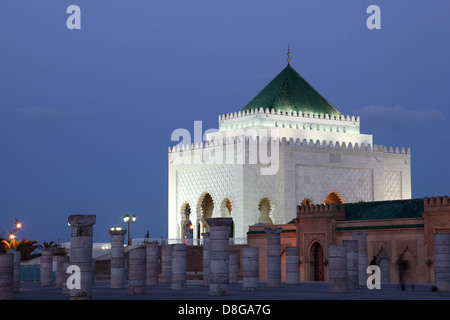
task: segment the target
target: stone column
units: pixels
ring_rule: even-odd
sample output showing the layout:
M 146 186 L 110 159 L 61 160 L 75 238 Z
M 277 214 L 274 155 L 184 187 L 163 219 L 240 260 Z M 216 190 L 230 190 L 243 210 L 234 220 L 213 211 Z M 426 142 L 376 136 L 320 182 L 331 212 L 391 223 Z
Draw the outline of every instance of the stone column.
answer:
M 110 287 L 114 289 L 120 289 L 125 287 L 125 282 L 126 278 L 125 271 L 125 258 L 124 237 L 127 231 L 128 230 L 110 230 L 109 232 L 111 236 L 111 249 L 110 272 Z
M 172 257 L 171 280 L 171 289 L 176 290 L 181 290 L 186 289 L 186 279 L 187 263 L 186 258 L 187 260 L 186 244 L 172 244 Z
M 138 246 L 140 247 L 133 248 L 129 250 L 129 277 L 128 288 L 129 294 L 133 295 L 138 294 L 146 294 L 146 248 L 143 246 Z
M 153 241 L 146 244 L 146 284 L 150 286 L 158 286 L 159 282 L 159 262 L 158 264 L 159 258 L 159 246 L 157 241 Z
M 9 254 L 12 254 L 14 257 L 14 291 L 15 293 L 19 293 L 20 291 L 20 278 L 21 258 L 21 251 L 19 251 L 15 249 L 10 249 L 6 252 Z
M 359 289 L 359 273 L 358 250 L 358 240 L 343 240 L 343 244 L 347 247 L 347 267 L 348 285 L 348 289 Z
M 172 246 L 168 244 L 164 244 L 166 245 L 162 245 L 161 266 L 162 275 L 161 278 L 161 283 L 170 284 L 171 284 L 172 261 Z
M 358 242 L 358 255 L 359 285 L 366 285 L 367 279 L 367 273 L 366 273 L 368 265 L 367 256 L 367 236 L 368 232 L 366 231 L 353 231 L 355 232 L 351 232 L 352 238 L 353 240 L 357 240 Z
M 224 296 L 228 295 L 229 273 L 229 241 L 230 227 L 232 223 L 232 218 L 207 218 L 207 223 L 210 227 L 210 296 Z
M 69 260 L 69 256 L 67 255 L 67 251 L 65 248 L 59 247 L 54 250 L 54 254 L 56 257 L 56 272 L 55 287 L 59 289 L 63 288 L 64 275 L 65 271 L 63 267 L 64 262 Z
M 210 284 L 210 233 L 208 232 L 206 233 L 202 233 L 203 241 L 203 285 L 206 285 L 205 286 Z
M 266 228 L 265 231 L 267 235 L 267 283 L 268 287 L 279 287 L 281 284 L 281 241 L 280 234 L 282 231 L 282 227 L 275 227 L 271 228 Z
M 298 284 L 299 282 L 299 254 L 298 247 L 287 247 L 285 248 L 286 258 L 286 283 L 289 284 Z
M 243 290 L 248 291 L 255 291 L 259 289 L 259 247 L 244 247 L 241 251 L 242 257 L 243 279 Z
M 0 253 L 0 300 L 12 300 L 14 297 L 14 254 Z
M 237 253 L 230 253 L 229 262 L 229 283 L 231 284 L 238 283 L 239 273 L 239 254 Z
M 76 288 L 69 290 L 71 300 L 84 300 L 91 299 L 92 293 L 93 274 L 92 265 L 93 228 L 96 221 L 96 215 L 71 215 L 68 219 L 71 229 L 70 265 L 77 265 L 80 269 L 80 289 L 76 289 Z
M 345 245 L 340 245 L 332 244 L 328 246 L 329 266 L 329 289 L 331 292 L 342 293 L 347 291 L 348 284 L 347 267 L 347 251 Z
M 446 233 L 447 234 L 433 234 L 433 251 L 434 267 L 435 285 L 439 291 L 450 291 L 450 234 Z
M 42 253 L 40 259 L 40 282 L 41 286 L 51 286 L 52 284 L 52 279 L 53 257 L 53 248 L 43 248 L 41 249 Z

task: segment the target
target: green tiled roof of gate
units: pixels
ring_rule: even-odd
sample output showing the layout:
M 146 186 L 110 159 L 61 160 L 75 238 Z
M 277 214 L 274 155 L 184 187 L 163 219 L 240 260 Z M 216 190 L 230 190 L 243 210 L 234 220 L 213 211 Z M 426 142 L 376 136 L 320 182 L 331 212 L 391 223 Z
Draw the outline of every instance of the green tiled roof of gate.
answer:
M 422 199 L 400 200 L 384 201 L 366 202 L 347 204 L 345 204 L 345 212 L 346 220 L 366 220 L 389 219 L 414 218 L 422 218 L 422 213 L 424 209 L 423 197 Z
M 341 113 L 337 110 L 325 99 L 304 79 L 288 64 L 270 83 L 243 108 L 242 111 L 256 109 L 262 107 L 269 110 L 273 109 L 283 111 L 291 111 L 335 115 L 341 115 Z

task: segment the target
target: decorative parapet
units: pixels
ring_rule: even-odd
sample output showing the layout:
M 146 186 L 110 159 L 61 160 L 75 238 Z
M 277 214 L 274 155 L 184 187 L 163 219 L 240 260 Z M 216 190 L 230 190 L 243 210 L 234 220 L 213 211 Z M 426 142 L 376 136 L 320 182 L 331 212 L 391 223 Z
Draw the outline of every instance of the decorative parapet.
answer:
M 293 138 L 287 139 L 283 137 L 274 139 L 268 138 L 262 138 L 250 136 L 236 136 L 234 137 L 225 137 L 198 143 L 185 144 L 181 145 L 179 144 L 173 147 L 169 147 L 168 153 L 173 153 L 219 146 L 236 144 L 239 143 L 262 143 L 260 144 L 268 143 L 292 146 L 328 149 L 353 150 L 379 152 L 397 154 L 405 154 L 410 155 L 410 148 L 389 147 L 382 145 L 361 144 L 342 141 L 311 140 L 302 139 L 298 138 L 294 140 Z
M 242 111 L 231 113 L 219 115 L 219 122 L 225 120 L 233 119 L 243 117 L 256 115 L 260 114 L 269 115 L 275 115 L 291 117 L 304 118 L 315 119 L 334 120 L 354 122 L 360 122 L 360 118 L 358 115 L 357 117 L 353 116 L 320 114 L 316 113 L 308 112 L 287 111 L 283 110 L 283 111 L 273 109 L 269 110 L 269 108 L 264 109 L 263 107 L 254 109 Z
M 444 197 L 439 196 L 437 197 L 430 197 L 432 198 L 425 197 L 424 200 L 424 206 L 427 208 L 435 206 L 446 205 L 450 205 L 450 200 L 448 196 L 444 196 Z
M 310 131 L 317 131 L 341 133 L 350 133 L 359 134 L 360 118 L 353 116 L 321 114 L 309 112 L 285 111 L 259 108 L 255 109 L 219 115 L 219 131 L 233 130 L 258 126 L 307 130 Z
M 448 196 L 444 196 L 444 197 L 439 196 L 437 197 L 425 197 L 424 200 L 424 214 L 431 213 L 441 213 L 445 214 L 449 216 L 449 223 L 450 221 L 450 200 Z
M 344 211 L 344 205 L 342 204 L 319 204 L 317 205 L 303 205 L 297 206 L 297 212 L 298 214 L 305 213 L 324 212 L 335 211 Z

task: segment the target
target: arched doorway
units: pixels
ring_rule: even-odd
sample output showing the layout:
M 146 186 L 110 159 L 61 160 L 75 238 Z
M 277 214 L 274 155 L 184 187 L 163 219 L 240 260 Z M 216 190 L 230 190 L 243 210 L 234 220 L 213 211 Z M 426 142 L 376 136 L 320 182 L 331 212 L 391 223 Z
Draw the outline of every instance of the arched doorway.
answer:
M 322 247 L 319 242 L 314 242 L 310 250 L 310 267 L 311 275 L 310 279 L 314 281 L 324 281 L 324 258 L 323 251 Z
M 207 219 L 211 218 L 213 214 L 214 208 L 214 202 L 210 194 L 209 193 L 205 193 L 200 197 L 199 202 L 199 204 L 200 222 L 198 226 L 198 232 L 199 234 L 207 232 L 209 232 L 209 227 L 207 224 Z
M 339 204 L 344 203 L 343 197 L 338 193 L 339 192 L 334 191 L 327 195 L 327 196 L 324 201 L 324 204 Z
M 390 276 L 391 272 L 390 267 L 390 258 L 386 252 L 382 247 L 376 258 L 376 262 L 379 267 L 380 267 L 381 275 L 381 283 L 387 283 L 391 282 L 391 278 Z
M 262 223 L 272 225 L 273 223 L 272 219 L 271 218 L 272 206 L 271 201 L 267 198 L 263 198 L 260 202 L 258 207 L 260 214 L 258 219 L 258 223 Z
M 184 203 L 181 208 L 181 213 L 180 211 L 181 217 L 180 221 L 181 229 L 181 238 L 187 240 L 192 239 L 193 237 L 193 231 L 194 227 L 191 220 L 191 208 L 189 204 L 190 203 Z

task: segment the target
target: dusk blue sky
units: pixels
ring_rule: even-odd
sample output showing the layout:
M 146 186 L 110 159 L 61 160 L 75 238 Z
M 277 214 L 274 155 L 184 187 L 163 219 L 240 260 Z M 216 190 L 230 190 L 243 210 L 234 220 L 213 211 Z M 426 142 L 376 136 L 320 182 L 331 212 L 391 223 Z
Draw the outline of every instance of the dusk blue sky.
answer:
M 412 198 L 449 194 L 450 175 L 449 168 L 450 43 L 448 18 L 450 7 L 449 1 L 315 0 L 226 0 L 207 1 L 101 0 L 0 0 L 0 233 L 9 233 L 16 217 L 25 223 L 18 237 L 39 241 L 71 241 L 66 218 L 72 214 L 97 214 L 97 222 L 94 227 L 94 242 L 109 242 L 108 228 L 112 225 L 125 225 L 121 220 L 125 213 L 135 214 L 138 220 L 132 227 L 132 236 L 142 238 L 148 229 L 152 237 L 167 237 L 168 147 L 177 143 L 171 141 L 171 133 L 179 127 L 193 131 L 194 121 L 203 121 L 203 129 L 217 128 L 218 115 L 240 110 L 285 67 L 287 45 L 291 48 L 291 66 L 342 113 L 361 117 L 361 133 L 373 134 L 375 144 L 411 148 Z M 368 30 L 366 8 L 373 3 L 381 8 L 381 30 Z M 73 4 L 81 7 L 81 30 L 67 30 L 67 7 Z

